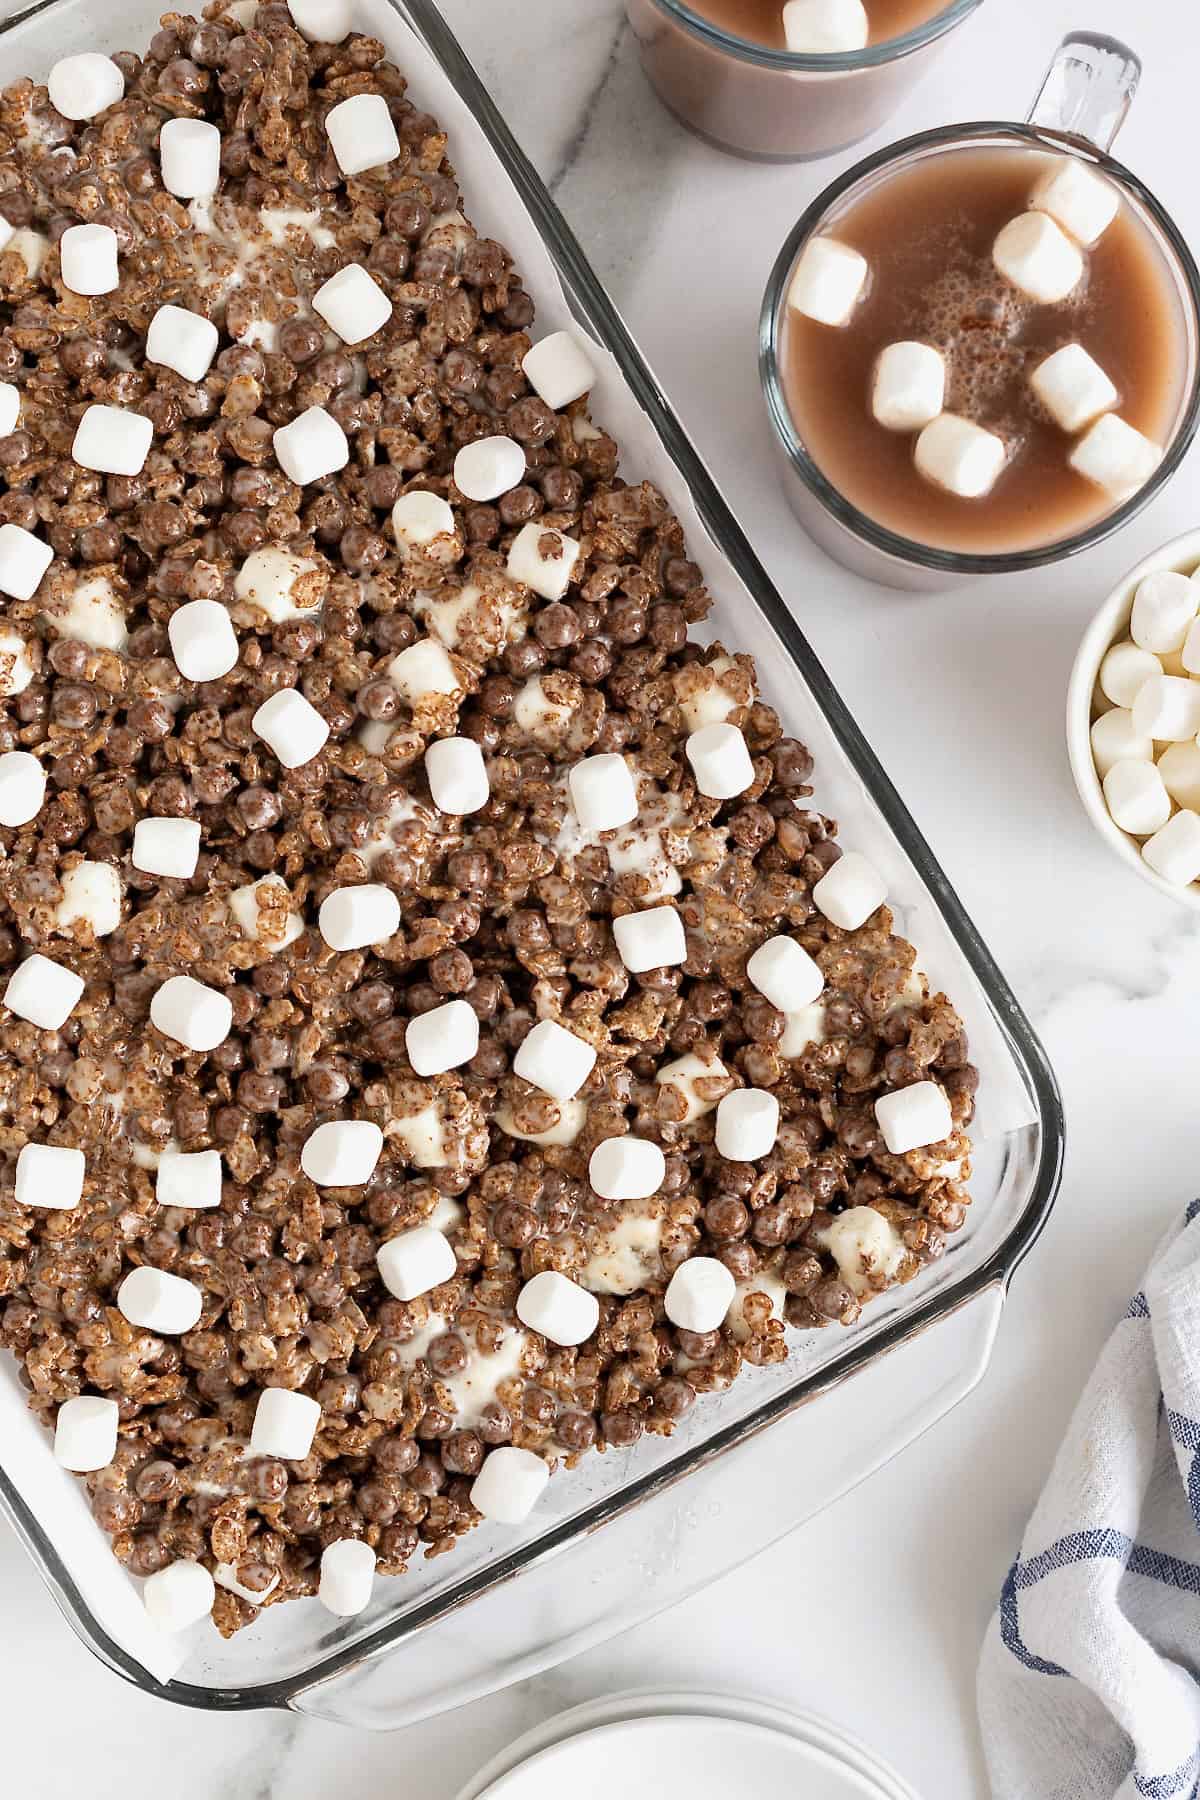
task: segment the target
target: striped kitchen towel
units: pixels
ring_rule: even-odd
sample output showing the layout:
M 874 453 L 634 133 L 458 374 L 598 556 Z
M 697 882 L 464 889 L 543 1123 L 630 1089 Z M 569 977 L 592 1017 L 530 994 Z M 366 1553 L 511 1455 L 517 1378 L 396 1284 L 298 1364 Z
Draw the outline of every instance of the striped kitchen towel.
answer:
M 1200 1795 L 1200 1200 L 1159 1246 L 1143 1284 L 1099 1359 L 1008 1578 L 983 1649 L 978 1688 L 981 1725 L 995 1800 L 1197 1800 Z

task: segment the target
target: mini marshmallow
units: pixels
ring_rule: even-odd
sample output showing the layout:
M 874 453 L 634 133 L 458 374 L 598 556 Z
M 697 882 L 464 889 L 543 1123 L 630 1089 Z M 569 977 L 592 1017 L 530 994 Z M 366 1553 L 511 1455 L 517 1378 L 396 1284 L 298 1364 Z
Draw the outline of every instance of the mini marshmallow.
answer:
M 11 750 L 0 755 L 0 825 L 15 829 L 32 821 L 40 811 L 44 801 L 46 782 L 45 772 L 38 758 L 27 751 Z
M 211 599 L 196 599 L 184 603 L 169 617 L 167 629 L 172 654 L 178 670 L 188 680 L 199 682 L 219 680 L 236 666 L 239 654 L 238 637 L 227 608 L 219 601 Z
M 576 336 L 568 331 L 559 331 L 546 337 L 532 347 L 522 360 L 522 369 L 531 386 L 544 403 L 557 412 L 590 392 L 596 380 L 596 369 Z
M 586 831 L 606 831 L 631 822 L 637 817 L 639 808 L 635 782 L 625 758 L 619 754 L 606 753 L 586 757 L 572 768 L 568 778 L 574 809 L 580 825 Z
M 0 382 L 0 438 L 8 437 L 15 429 L 20 418 L 21 400 L 19 388 L 10 382 Z
M 12 1012 L 43 1030 L 55 1031 L 61 1028 L 83 995 L 85 984 L 82 978 L 60 963 L 35 953 L 21 963 L 9 980 L 4 993 L 3 1004 Z
M 28 641 L 16 631 L 0 627 L 0 696 L 8 697 L 23 692 L 29 685 L 35 674 Z
M 817 236 L 810 240 L 799 258 L 788 288 L 787 303 L 790 308 L 820 323 L 836 327 L 847 324 L 862 296 L 869 277 L 869 264 L 858 251 L 830 236 Z
M 213 1576 L 205 1566 L 193 1560 L 180 1559 L 146 1578 L 142 1592 L 143 1605 L 152 1622 L 162 1631 L 173 1634 L 189 1629 L 210 1615 L 216 1594 Z
M 596 1062 L 596 1051 L 574 1033 L 552 1020 L 543 1020 L 536 1024 L 523 1040 L 513 1060 L 513 1070 L 516 1075 L 561 1102 L 572 1099 L 588 1079 Z
M 61 875 L 62 898 L 55 909 L 55 928 L 69 935 L 76 922 L 83 922 L 90 926 L 93 937 L 98 939 L 111 934 L 119 925 L 121 916 L 122 888 L 119 872 L 112 864 L 85 859 Z
M 21 228 L 14 231 L 5 219 L 0 230 L 0 242 L 13 252 L 19 255 L 25 266 L 28 278 L 34 280 L 38 279 L 50 247 L 50 239 L 34 228 Z
M 465 445 L 456 455 L 453 472 L 455 485 L 467 500 L 481 503 L 495 500 L 518 485 L 523 479 L 526 469 L 525 451 L 518 443 L 505 435 L 492 435 Z
M 275 430 L 272 441 L 276 458 L 289 480 L 301 487 L 342 469 L 348 464 L 350 453 L 349 444 L 341 425 L 320 405 L 312 405 L 286 425 Z
M 116 1451 L 120 1408 L 115 1400 L 94 1395 L 84 1395 L 67 1399 L 60 1406 L 56 1417 L 54 1455 L 60 1466 L 75 1473 L 93 1472 L 111 1465 Z
M 724 722 L 705 726 L 690 734 L 685 743 L 686 756 L 692 767 L 698 789 L 706 797 L 723 800 L 739 795 L 752 785 L 755 779 L 754 767 L 742 731 L 737 727 Z
M 786 1014 L 800 1011 L 818 998 L 825 986 L 824 975 L 817 963 L 793 938 L 781 935 L 768 939 L 748 959 L 746 973 L 755 988 L 778 1010 Z
M 123 1280 L 117 1292 L 117 1308 L 131 1324 L 163 1336 L 178 1336 L 193 1330 L 201 1317 L 203 1302 L 202 1291 L 191 1281 L 148 1266 L 133 1269 Z
M 1103 779 L 1103 792 L 1110 815 L 1120 828 L 1133 836 L 1148 837 L 1164 825 L 1171 814 L 1171 801 L 1159 771 L 1152 762 L 1131 760 L 1116 761 Z
M 1182 649 L 1189 632 L 1195 622 L 1200 595 L 1200 587 L 1187 577 L 1175 571 L 1161 570 L 1144 577 L 1135 591 L 1130 628 L 1131 639 L 1141 648 L 1160 656 Z
M 87 407 L 80 420 L 72 445 L 72 460 L 81 467 L 104 473 L 128 476 L 139 475 L 145 464 L 153 437 L 153 427 L 149 418 L 123 408 L 95 404 Z
M 473 814 L 487 805 L 490 795 L 490 783 L 480 746 L 471 738 L 451 737 L 434 741 L 427 748 L 424 761 L 425 771 L 434 805 L 443 813 L 459 816 Z
M 1116 762 L 1123 760 L 1153 761 L 1153 741 L 1139 735 L 1134 727 L 1131 711 L 1125 708 L 1113 708 L 1095 720 L 1091 728 L 1091 742 L 1094 761 L 1101 780 Z
M 240 1580 L 238 1574 L 239 1565 L 235 1563 L 218 1563 L 213 1571 L 216 1584 L 256 1607 L 264 1604 L 279 1586 L 281 1577 L 277 1569 L 270 1577 L 265 1586 L 253 1588 Z
M 596 1331 L 599 1321 L 599 1302 L 594 1294 L 562 1274 L 552 1270 L 543 1270 L 523 1285 L 516 1302 L 516 1313 L 522 1323 L 560 1347 L 575 1347 L 585 1342 Z
M 318 917 L 319 929 L 326 944 L 338 951 L 347 951 L 382 943 L 394 935 L 400 926 L 401 910 L 399 901 L 390 889 L 381 884 L 368 883 L 335 889 L 322 903 Z
M 300 1161 L 304 1173 L 316 1186 L 342 1188 L 363 1185 L 372 1178 L 382 1152 L 384 1137 L 379 1126 L 372 1121 L 347 1119 L 326 1122 L 311 1132 L 302 1147 Z
M 1200 621 L 1196 621 L 1189 628 L 1180 655 L 1180 666 L 1190 674 L 1200 674 Z M 1196 591 L 1195 584 L 1191 583 L 1192 589 Z
M 431 694 L 451 694 L 462 688 L 463 682 L 444 646 L 433 639 L 427 638 L 418 641 L 396 655 L 386 666 L 386 676 L 411 706 Z
M 400 155 L 400 145 L 386 100 L 378 94 L 365 93 L 354 95 L 331 108 L 325 119 L 325 128 L 342 174 L 353 176 L 389 163 Z
M 961 498 L 980 498 L 991 490 L 1006 464 L 1007 450 L 1003 438 L 956 414 L 944 412 L 922 430 L 916 442 L 915 459 L 918 471 L 928 481 Z
M 887 429 L 900 432 L 919 431 L 939 416 L 944 407 L 946 386 L 946 365 L 942 354 L 934 347 L 918 341 L 903 341 L 889 345 L 881 352 L 875 367 L 872 389 L 872 409 L 875 419 Z
M 589 1160 L 588 1177 L 593 1190 L 603 1198 L 614 1200 L 635 1200 L 647 1198 L 659 1191 L 665 1178 L 665 1158 L 660 1146 L 648 1140 L 627 1135 L 605 1139 L 593 1149 Z
M 479 1021 L 474 1009 L 464 1000 L 456 998 L 410 1019 L 406 1027 L 405 1040 L 409 1061 L 417 1075 L 429 1076 L 445 1072 L 469 1062 L 477 1053 L 479 1046 Z
M 156 1173 L 155 1199 L 158 1205 L 198 1210 L 219 1207 L 221 1200 L 223 1174 L 220 1154 L 216 1149 L 197 1152 L 166 1151 L 161 1155 Z
M 168 878 L 187 879 L 195 874 L 200 851 L 201 827 L 198 821 L 176 818 L 147 818 L 137 822 L 134 830 L 131 857 L 132 866 L 142 872 Z
M 510 546 L 505 570 L 511 579 L 529 588 L 543 599 L 561 601 L 567 593 L 572 575 L 581 553 L 581 547 L 578 541 L 535 520 L 522 527 Z
M 315 1399 L 289 1389 L 268 1386 L 260 1393 L 253 1422 L 248 1455 L 273 1457 L 285 1461 L 302 1461 L 309 1455 L 321 1418 L 321 1407 Z
M 392 302 L 361 264 L 350 263 L 324 282 L 312 297 L 312 307 L 347 345 L 359 345 L 382 329 L 392 315 Z
M 844 930 L 858 930 L 887 898 L 887 887 L 883 878 L 870 862 L 857 852 L 846 852 L 813 887 L 812 898 L 818 909 L 829 921 Z
M 244 935 L 273 954 L 285 948 L 304 934 L 305 926 L 303 914 L 295 909 L 292 894 L 283 878 L 272 873 L 228 892 L 227 903 L 232 917 Z
M 1152 676 L 1139 688 L 1131 710 L 1134 729 L 1138 735 L 1161 741 L 1178 741 L 1195 738 L 1200 729 L 1200 684 L 1186 677 Z
M 680 1265 L 673 1274 L 664 1296 L 664 1309 L 670 1322 L 680 1329 L 701 1333 L 719 1330 L 736 1296 L 736 1280 L 725 1264 L 713 1257 L 693 1256 Z
M 53 1210 L 73 1210 L 79 1205 L 82 1195 L 85 1172 L 85 1156 L 82 1150 L 60 1146 L 27 1143 L 18 1154 L 15 1178 L 15 1199 L 19 1206 Z
M 416 549 L 423 550 L 440 538 L 452 538 L 456 531 L 456 522 L 452 508 L 443 497 L 424 490 L 415 490 L 397 498 L 392 510 L 392 530 L 401 552 Z
M 102 573 L 86 573 L 81 570 L 72 577 L 72 584 L 65 598 L 56 599 L 54 610 L 46 613 L 46 622 L 57 637 L 86 644 L 92 648 L 124 652 L 129 642 L 124 600 L 117 592 L 108 576 Z
M 70 291 L 83 296 L 95 296 L 114 291 L 119 285 L 118 256 L 118 239 L 110 226 L 95 224 L 80 224 L 66 228 L 59 242 L 60 266 L 63 285 Z
M 318 1596 L 321 1605 L 334 1616 L 345 1618 L 360 1615 L 370 1602 L 375 1578 L 377 1559 L 375 1550 L 362 1539 L 340 1539 L 326 1546 L 321 1557 Z M 295 0 L 288 0 L 294 7 Z
M 317 562 L 276 544 L 270 544 L 250 553 L 237 571 L 234 581 L 234 595 L 263 612 L 272 622 L 279 623 L 298 618 L 314 618 L 319 612 L 323 597 L 324 577 Z
M 174 976 L 167 979 L 155 992 L 150 1005 L 150 1020 L 162 1034 L 194 1052 L 209 1052 L 228 1036 L 232 1023 L 232 1002 L 227 996 L 189 976 Z
M 404 1232 L 386 1242 L 378 1251 L 376 1259 L 380 1277 L 390 1294 L 405 1302 L 415 1299 L 453 1279 L 457 1271 L 457 1261 L 453 1248 L 443 1233 L 435 1227 L 424 1225 Z
M 354 9 L 352 0 L 287 0 L 288 10 L 297 29 L 307 40 L 334 44 L 342 42 L 354 24 Z
M 626 970 L 635 974 L 654 969 L 682 964 L 687 959 L 687 945 L 682 921 L 674 906 L 665 905 L 621 916 L 613 920 L 613 931 L 618 953 Z
M 1077 444 L 1068 459 L 1070 466 L 1083 477 L 1118 498 L 1127 498 L 1140 489 L 1153 475 L 1162 459 L 1162 449 L 1114 413 L 1105 413 Z
M 253 731 L 266 742 L 284 768 L 291 769 L 307 764 L 320 752 L 329 737 L 329 728 L 323 717 L 297 689 L 287 688 L 275 693 L 256 710 L 251 721 Z
M 717 1107 L 715 1141 L 719 1154 L 727 1160 L 738 1162 L 752 1162 L 768 1155 L 773 1147 L 778 1134 L 780 1111 L 778 1099 L 766 1090 L 748 1088 L 733 1091 L 722 1099 Z
M 859 51 L 868 45 L 870 31 L 869 17 L 861 0 L 787 0 L 782 16 L 786 47 L 792 53 L 822 55 Z
M 75 121 L 91 120 L 124 97 L 126 80 L 119 67 L 107 56 L 94 52 L 82 52 L 61 59 L 52 66 L 47 79 L 48 94 L 53 107 L 66 118 Z
M 1200 814 L 1200 747 L 1194 742 L 1171 743 L 1162 753 L 1157 762 L 1158 771 L 1168 794 L 1181 807 Z M 1153 750 L 1148 744 L 1143 754 L 1143 760 L 1149 759 Z
M 33 597 L 54 557 L 53 549 L 42 540 L 18 525 L 6 523 L 0 526 L 0 592 L 19 600 L 27 600 Z M 3 686 L 3 691 L 9 694 L 21 691 L 27 680 L 17 688 L 11 678 Z
M 471 1503 L 484 1518 L 497 1523 L 512 1525 L 521 1523 L 532 1512 L 549 1480 L 550 1472 L 546 1462 L 533 1452 L 511 1446 L 502 1446 L 489 1452 L 470 1492 Z
M 193 118 L 175 118 L 164 122 L 159 135 L 160 172 L 164 187 L 177 198 L 187 200 L 209 197 L 216 193 L 220 181 L 221 134 L 215 124 Z
M 1126 640 L 1112 646 L 1101 662 L 1098 679 L 1101 690 L 1116 707 L 1131 708 L 1139 690 L 1146 681 L 1162 673 L 1162 666 L 1156 656 Z
M 1142 856 L 1149 866 L 1165 880 L 1176 886 L 1185 886 L 1200 878 L 1200 817 L 1192 810 L 1183 810 L 1177 813 L 1142 845 Z
M 952 1135 L 954 1128 L 950 1105 L 943 1090 L 933 1081 L 923 1080 L 876 1099 L 874 1112 L 887 1149 L 892 1155 L 903 1155 L 915 1149 L 942 1142 Z
M 1033 207 L 1052 216 L 1079 244 L 1089 248 L 1103 235 L 1119 211 L 1120 199 L 1116 188 L 1079 158 L 1064 156 L 1055 160 L 1034 188 L 1030 202 Z
M 1047 213 L 1031 210 L 1010 221 L 997 236 L 993 248 L 993 260 L 1001 275 L 1024 293 L 1042 304 L 1054 304 L 1066 299 L 1083 279 L 1085 264 L 1079 249 Z
M 1081 431 L 1097 417 L 1117 405 L 1120 397 L 1118 391 L 1106 373 L 1081 344 L 1070 342 L 1040 363 L 1031 374 L 1030 383 L 1036 396 L 1062 430 L 1072 434 Z
M 146 337 L 145 358 L 148 363 L 169 367 L 189 382 L 199 382 L 205 377 L 216 353 L 219 340 L 218 328 L 213 322 L 199 314 L 172 304 L 159 307 L 150 323 Z
M 655 1076 L 655 1084 L 672 1086 L 683 1099 L 686 1111 L 682 1119 L 674 1122 L 690 1123 L 714 1110 L 719 1101 L 707 1089 L 702 1093 L 699 1088 L 700 1082 L 727 1081 L 728 1071 L 723 1063 L 714 1056 L 709 1061 L 692 1051 L 659 1068 Z

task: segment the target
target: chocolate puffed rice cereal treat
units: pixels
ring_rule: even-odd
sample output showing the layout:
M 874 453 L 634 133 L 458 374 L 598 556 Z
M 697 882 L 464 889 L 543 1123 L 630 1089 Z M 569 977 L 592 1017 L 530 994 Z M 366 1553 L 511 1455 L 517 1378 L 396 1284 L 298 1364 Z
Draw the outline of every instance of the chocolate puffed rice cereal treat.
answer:
M 469 224 L 442 132 L 371 37 L 321 41 L 314 8 L 165 15 L 148 51 L 61 69 L 47 89 L 20 79 L 0 96 L 0 378 L 17 396 L 0 448 L 0 693 L 0 1337 L 115 1549 L 168 1623 L 206 1612 L 229 1635 L 268 1605 L 319 1592 L 336 1613 L 362 1610 L 373 1578 L 448 1549 L 478 1521 L 525 1518 L 554 1467 L 673 1428 L 701 1395 L 788 1354 L 785 1329 L 851 1325 L 871 1298 L 935 1260 L 965 1215 L 975 1077 L 960 1019 L 893 930 L 882 881 L 811 804 L 812 759 L 761 700 L 749 657 L 689 640 L 710 602 L 675 517 L 587 412 L 593 365 L 569 333 L 542 337 L 512 257 Z

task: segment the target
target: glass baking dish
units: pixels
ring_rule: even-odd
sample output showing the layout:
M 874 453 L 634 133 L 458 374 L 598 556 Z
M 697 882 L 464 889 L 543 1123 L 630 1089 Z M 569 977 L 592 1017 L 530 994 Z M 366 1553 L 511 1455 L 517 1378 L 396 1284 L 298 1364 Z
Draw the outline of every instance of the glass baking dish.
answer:
M 623 445 L 625 474 L 654 478 L 683 519 L 716 598 L 707 632 L 755 655 L 765 695 L 816 756 L 817 799 L 887 874 L 892 906 L 935 983 L 948 991 L 965 1017 L 982 1074 L 970 1217 L 940 1265 L 874 1304 L 854 1330 L 795 1335 L 787 1364 L 746 1372 L 731 1389 L 693 1409 L 676 1435 L 591 1459 L 552 1482 L 536 1515 L 518 1530 L 479 1529 L 453 1552 L 378 1584 L 368 1612 L 339 1622 L 311 1601 L 271 1609 L 229 1642 L 206 1627 L 181 1648 L 147 1647 L 143 1611 L 72 1479 L 55 1470 L 45 1435 L 33 1427 L 8 1358 L 0 1373 L 0 1502 L 69 1622 L 102 1662 L 149 1693 L 209 1711 L 285 1707 L 376 1729 L 407 1724 L 528 1676 L 649 1616 L 763 1548 L 884 1463 L 971 1389 L 984 1372 L 1008 1281 L 1044 1225 L 1060 1180 L 1064 1128 L 1057 1085 L 1036 1037 L 918 830 L 715 486 L 545 188 L 522 154 L 432 0 L 358 0 L 358 23 L 381 38 L 412 78 L 413 95 L 450 128 L 450 148 L 475 225 L 509 242 L 538 302 L 541 329 L 576 321 L 605 350 L 595 409 Z M 76 49 L 142 48 L 161 9 L 146 0 L 120 0 L 98 20 L 92 0 L 48 0 L 22 11 L 0 1 L 5 78 L 44 77 L 56 57 Z

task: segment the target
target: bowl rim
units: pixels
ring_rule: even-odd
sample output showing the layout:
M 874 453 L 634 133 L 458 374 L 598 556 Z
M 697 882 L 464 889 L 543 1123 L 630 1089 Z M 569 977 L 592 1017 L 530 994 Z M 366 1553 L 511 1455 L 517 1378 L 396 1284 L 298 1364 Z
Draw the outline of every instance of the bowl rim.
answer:
M 1136 587 L 1149 574 L 1176 569 L 1189 562 L 1200 567 L 1200 525 L 1182 533 L 1146 556 L 1115 585 L 1093 615 L 1082 635 L 1068 682 L 1065 723 L 1068 755 L 1075 787 L 1089 820 L 1112 853 L 1151 887 L 1189 909 L 1200 912 L 1200 883 L 1181 888 L 1167 881 L 1145 862 L 1137 840 L 1117 826 L 1108 811 L 1091 747 L 1092 703 L 1102 659 L 1129 624 Z

